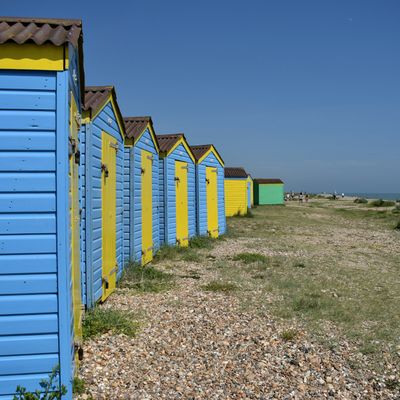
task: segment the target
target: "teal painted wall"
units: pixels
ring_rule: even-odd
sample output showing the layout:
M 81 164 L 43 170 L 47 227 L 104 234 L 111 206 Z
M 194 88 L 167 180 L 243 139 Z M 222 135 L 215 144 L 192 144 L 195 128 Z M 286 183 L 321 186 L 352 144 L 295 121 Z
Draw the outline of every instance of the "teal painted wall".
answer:
M 269 205 L 284 204 L 284 184 L 261 184 L 255 183 L 255 189 L 254 191 L 256 204 L 261 205 Z

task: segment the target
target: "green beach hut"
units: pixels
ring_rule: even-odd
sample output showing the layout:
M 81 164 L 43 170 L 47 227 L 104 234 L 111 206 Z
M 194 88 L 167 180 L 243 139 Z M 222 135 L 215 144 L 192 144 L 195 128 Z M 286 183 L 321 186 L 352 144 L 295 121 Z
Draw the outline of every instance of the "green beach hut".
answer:
M 278 179 L 254 179 L 254 201 L 256 205 L 277 205 L 284 204 L 284 184 L 282 180 Z

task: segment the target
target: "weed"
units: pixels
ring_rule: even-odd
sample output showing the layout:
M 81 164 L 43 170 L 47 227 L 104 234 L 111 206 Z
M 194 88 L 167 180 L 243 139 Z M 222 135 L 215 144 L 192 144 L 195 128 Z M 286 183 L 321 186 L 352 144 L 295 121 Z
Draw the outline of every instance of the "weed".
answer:
M 399 204 L 395 204 L 397 205 L 393 208 L 392 213 L 397 214 L 399 214 L 400 212 L 400 206 Z
M 215 239 L 208 236 L 197 236 L 189 240 L 189 247 L 195 249 L 210 249 L 214 247 Z
M 285 341 L 293 341 L 296 337 L 298 333 L 295 329 L 288 329 L 282 332 L 281 331 L 280 337 Z
M 84 380 L 79 378 L 80 377 L 74 377 L 73 382 L 73 393 L 78 395 L 83 394 L 84 394 L 85 390 L 85 382 Z
M 296 268 L 306 268 L 306 265 L 304 263 L 300 262 L 296 262 L 292 265 Z
M 368 200 L 364 198 L 356 198 L 354 201 L 354 203 L 359 204 L 367 204 L 368 202 Z
M 229 293 L 234 291 L 238 288 L 235 284 L 227 282 L 216 281 L 212 281 L 207 284 L 202 286 L 203 290 L 207 291 L 218 292 Z
M 178 258 L 187 251 L 187 248 L 181 247 L 179 246 L 163 245 L 155 255 L 153 261 L 156 262 L 168 260 L 175 260 Z
M 152 266 L 145 266 L 143 267 L 134 263 L 130 263 L 125 269 L 122 277 L 120 281 L 120 287 L 125 288 L 133 289 L 140 292 L 151 292 L 156 293 L 168 290 L 174 285 L 174 279 L 173 275 L 159 270 Z
M 249 264 L 257 262 L 266 262 L 268 258 L 261 254 L 257 253 L 240 253 L 236 255 L 233 258 L 234 261 L 240 261 L 244 263 L 245 264 Z
M 88 311 L 85 315 L 83 322 L 83 337 L 86 339 L 109 332 L 110 331 L 116 333 L 121 333 L 131 337 L 135 336 L 139 328 L 139 323 L 133 319 L 133 314 L 126 311 L 96 307 L 92 310 Z
M 308 293 L 310 294 L 303 295 L 298 298 L 294 300 L 293 307 L 294 311 L 299 312 L 310 312 L 321 308 L 322 306 L 321 295 L 317 293 Z
M 374 200 L 369 203 L 371 206 L 376 207 L 388 207 L 396 205 L 394 201 L 388 201 L 381 199 L 377 199 L 379 200 Z
M 386 379 L 385 383 L 386 387 L 390 390 L 395 390 L 400 388 L 400 381 L 396 379 Z

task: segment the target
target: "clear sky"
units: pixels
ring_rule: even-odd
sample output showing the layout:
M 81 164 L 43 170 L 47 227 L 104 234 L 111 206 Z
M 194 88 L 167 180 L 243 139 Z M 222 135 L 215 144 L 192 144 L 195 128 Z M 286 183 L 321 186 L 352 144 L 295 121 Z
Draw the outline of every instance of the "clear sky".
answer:
M 78 1 L 46 1 L 19 0 L 3 2 L 0 11 L 3 15 L 72 18 L 82 18 L 84 23 L 85 68 L 87 85 L 112 84 L 116 86 L 120 108 L 125 116 L 151 115 L 158 133 L 184 132 L 191 144 L 214 143 L 228 166 L 243 166 L 255 177 L 280 177 L 285 181 L 287 189 L 312 191 L 387 192 L 400 192 L 400 0 L 204 0 Z

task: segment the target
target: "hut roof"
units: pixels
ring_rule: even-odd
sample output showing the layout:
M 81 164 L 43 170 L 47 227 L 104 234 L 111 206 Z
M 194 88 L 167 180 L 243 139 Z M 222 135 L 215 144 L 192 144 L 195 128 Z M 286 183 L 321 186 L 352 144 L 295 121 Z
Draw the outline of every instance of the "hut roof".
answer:
M 124 120 L 126 128 L 126 133 L 128 138 L 138 139 L 140 136 L 142 134 L 149 124 L 153 126 L 151 117 L 149 116 L 140 116 L 138 117 L 124 117 Z
M 224 172 L 225 177 L 228 178 L 246 178 L 249 176 L 243 167 L 225 167 Z
M 253 180 L 255 181 L 254 182 L 261 184 L 271 184 L 284 183 L 281 179 L 273 178 L 258 178 Z

